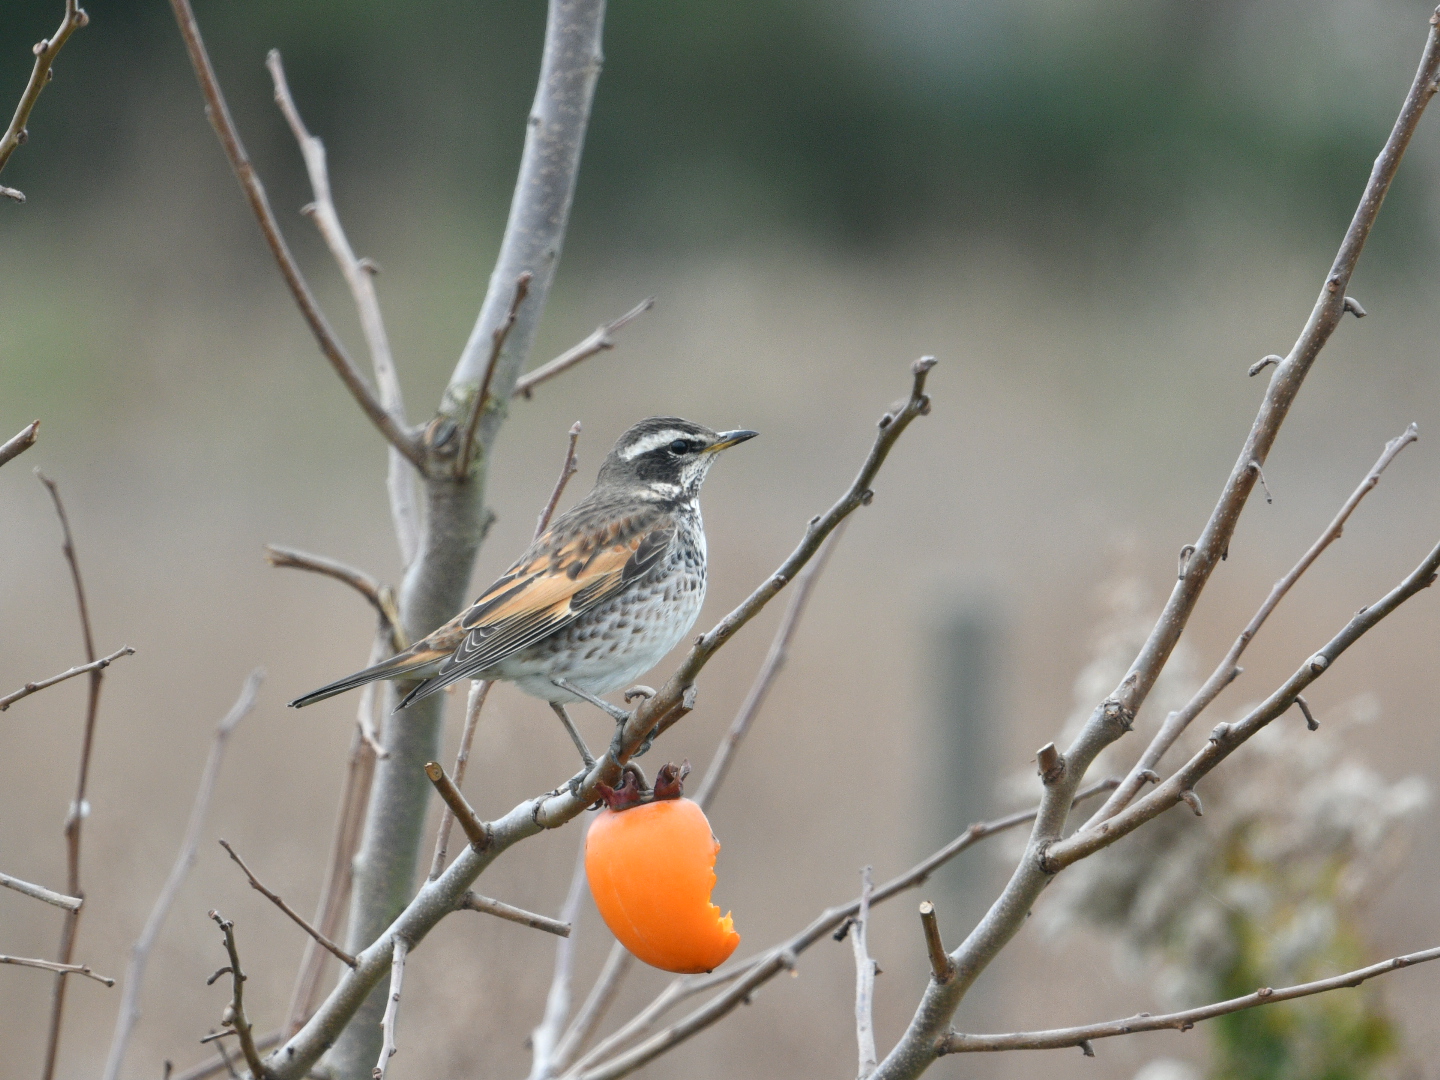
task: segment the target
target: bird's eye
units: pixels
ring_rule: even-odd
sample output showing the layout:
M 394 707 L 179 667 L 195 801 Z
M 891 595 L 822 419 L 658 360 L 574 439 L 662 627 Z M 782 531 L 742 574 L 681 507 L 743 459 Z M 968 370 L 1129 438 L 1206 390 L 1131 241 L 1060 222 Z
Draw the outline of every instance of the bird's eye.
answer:
M 679 455 L 690 452 L 692 448 L 691 444 L 687 440 L 677 439 L 670 444 L 669 448 L 672 453 Z

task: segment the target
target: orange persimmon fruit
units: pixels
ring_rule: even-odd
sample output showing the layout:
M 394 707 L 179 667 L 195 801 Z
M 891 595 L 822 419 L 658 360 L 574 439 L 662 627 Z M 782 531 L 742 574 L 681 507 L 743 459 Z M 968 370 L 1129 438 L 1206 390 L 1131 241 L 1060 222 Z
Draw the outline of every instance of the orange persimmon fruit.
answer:
M 723 915 L 709 900 L 716 881 L 714 866 L 720 847 L 700 806 L 689 799 L 674 797 L 621 810 L 605 809 L 598 814 L 587 834 L 585 855 L 587 879 L 599 912 L 614 936 L 636 957 L 655 967 L 678 974 L 712 971 L 732 954 L 740 942 L 730 913 Z

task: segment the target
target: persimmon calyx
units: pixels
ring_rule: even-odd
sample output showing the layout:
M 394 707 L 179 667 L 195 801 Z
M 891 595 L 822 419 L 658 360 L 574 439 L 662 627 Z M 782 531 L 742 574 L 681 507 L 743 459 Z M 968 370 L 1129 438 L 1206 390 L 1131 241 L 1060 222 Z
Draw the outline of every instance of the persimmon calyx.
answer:
M 623 773 L 622 783 L 617 789 L 602 783 L 597 784 L 597 791 L 606 808 L 617 812 L 653 802 L 680 799 L 683 795 L 683 782 L 692 769 L 687 759 L 679 766 L 669 762 L 658 771 L 653 788 L 643 787 L 643 772 L 627 763 Z

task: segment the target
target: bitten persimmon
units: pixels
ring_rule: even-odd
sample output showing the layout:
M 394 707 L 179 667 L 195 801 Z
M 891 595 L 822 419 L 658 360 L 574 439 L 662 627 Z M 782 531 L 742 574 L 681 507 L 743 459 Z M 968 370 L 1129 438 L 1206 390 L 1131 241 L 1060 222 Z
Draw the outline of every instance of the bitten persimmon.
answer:
M 730 913 L 723 915 L 709 900 L 716 878 L 713 867 L 720 847 L 700 806 L 687 798 L 668 798 L 621 810 L 603 809 L 591 825 L 586 841 L 586 873 L 598 910 L 612 933 L 631 953 L 650 965 L 676 974 L 712 971 L 732 954 L 740 942 Z

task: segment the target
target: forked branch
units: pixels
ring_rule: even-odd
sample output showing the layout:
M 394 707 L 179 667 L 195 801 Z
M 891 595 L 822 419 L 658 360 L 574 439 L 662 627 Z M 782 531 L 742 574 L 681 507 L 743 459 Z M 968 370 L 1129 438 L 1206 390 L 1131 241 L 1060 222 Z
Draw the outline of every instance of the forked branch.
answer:
M 611 322 L 600 326 L 587 337 L 565 352 L 537 368 L 521 376 L 516 380 L 514 394 L 529 399 L 535 387 L 547 381 L 600 352 L 614 348 L 613 334 L 654 306 L 655 298 L 651 297 L 642 301 L 633 308 Z
M 273 567 L 305 570 L 338 580 L 360 593 L 375 610 L 391 639 L 392 646 L 397 652 L 406 648 L 407 644 L 396 599 L 392 589 L 364 572 L 333 559 L 277 545 L 270 544 L 265 547 L 265 558 Z
M 1165 1029 L 1188 1031 L 1198 1022 L 1252 1008 L 1345 988 L 1353 988 L 1372 978 L 1410 966 L 1440 958 L 1440 947 L 1397 957 L 1343 974 L 1279 989 L 1261 988 L 1248 995 L 1184 1011 L 1158 1015 L 1143 1013 L 1124 1019 L 1071 1028 L 989 1035 L 950 1033 L 937 1044 L 937 1054 L 1060 1048 L 1082 1046 L 1092 1040 Z
M 225 839 L 217 841 L 246 876 L 251 886 L 268 899 L 320 945 L 348 966 L 354 968 L 356 964 L 355 958 L 342 949 L 292 909 L 280 896 L 269 889 L 260 881 Z
M 233 922 L 223 919 L 216 910 L 211 910 L 209 916 L 221 930 L 230 963 L 211 976 L 211 983 L 224 974 L 230 974 L 232 989 L 232 999 L 222 1015 L 222 1025 L 231 1030 L 237 1035 L 246 1064 L 251 1071 L 253 1080 L 271 1080 L 272 1074 L 262 1062 L 254 1039 L 253 1030 L 245 1012 L 243 987 L 247 978 L 242 970 L 235 940 Z

